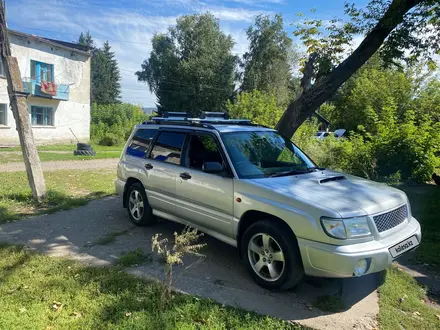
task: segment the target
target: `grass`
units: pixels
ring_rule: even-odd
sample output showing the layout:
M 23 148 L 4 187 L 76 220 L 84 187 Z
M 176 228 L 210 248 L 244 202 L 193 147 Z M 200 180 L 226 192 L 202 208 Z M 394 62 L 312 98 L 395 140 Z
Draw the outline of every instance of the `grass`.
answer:
M 393 267 L 387 270 L 385 283 L 379 289 L 380 300 L 379 322 L 382 330 L 407 329 L 440 329 L 440 318 L 435 315 L 440 315 L 440 310 L 426 304 L 426 290 L 417 284 L 416 280 L 407 274 Z
M 397 188 L 399 188 L 406 192 L 409 198 L 413 215 L 421 223 L 422 233 L 422 242 L 420 246 L 416 251 L 414 255 L 414 260 L 420 263 L 427 264 L 433 269 L 438 272 L 440 272 L 440 225 L 439 218 L 440 196 L 440 187 L 435 185 L 404 185 Z
M 141 248 L 138 248 L 138 249 L 126 252 L 119 257 L 116 264 L 122 267 L 130 267 L 136 265 L 140 265 L 152 259 L 151 258 L 150 256 L 144 254 Z
M 0 224 L 9 221 L 32 215 L 55 212 L 61 210 L 84 205 L 90 200 L 110 195 L 114 193 L 114 182 L 115 174 L 113 170 L 59 170 L 61 171 L 46 172 L 45 177 L 48 193 L 46 200 L 40 204 L 36 204 L 33 200 L 25 172 L 0 173 Z
M 136 278 L 116 268 L 109 267 L 97 268 L 84 266 L 72 261 L 48 257 L 24 250 L 18 247 L 0 246 L 0 304 L 2 311 L 0 315 L 0 329 L 16 330 L 35 329 L 195 329 L 300 329 L 299 326 L 269 317 L 218 304 L 212 300 L 199 298 L 194 296 L 175 293 L 165 306 L 158 304 L 162 290 L 161 285 Z

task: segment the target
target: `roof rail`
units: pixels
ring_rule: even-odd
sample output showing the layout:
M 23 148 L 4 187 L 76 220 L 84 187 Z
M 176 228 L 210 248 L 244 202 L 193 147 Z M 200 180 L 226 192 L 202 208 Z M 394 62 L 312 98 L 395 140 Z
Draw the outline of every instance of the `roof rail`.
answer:
M 170 112 L 166 111 L 162 113 L 162 118 L 170 118 L 172 117 L 177 118 L 175 117 L 182 118 L 186 118 L 188 117 L 188 113 L 186 112 Z
M 229 117 L 228 113 L 224 112 L 207 112 L 203 111 L 200 116 L 200 119 L 212 118 L 216 118 L 229 119 Z

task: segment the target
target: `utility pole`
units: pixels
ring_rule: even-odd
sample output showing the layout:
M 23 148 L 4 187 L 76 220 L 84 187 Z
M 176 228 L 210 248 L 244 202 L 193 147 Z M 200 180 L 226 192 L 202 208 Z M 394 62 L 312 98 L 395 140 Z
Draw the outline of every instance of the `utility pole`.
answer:
M 0 0 L 0 45 L 1 57 L 7 80 L 9 98 L 11 107 L 16 124 L 16 128 L 18 132 L 23 156 L 28 179 L 34 200 L 40 202 L 46 195 L 46 189 L 45 182 L 38 153 L 34 141 L 32 130 L 30 123 L 26 99 L 27 95 L 24 91 L 23 85 L 17 59 L 11 56 L 11 52 L 8 37 L 5 13 L 5 4 Z

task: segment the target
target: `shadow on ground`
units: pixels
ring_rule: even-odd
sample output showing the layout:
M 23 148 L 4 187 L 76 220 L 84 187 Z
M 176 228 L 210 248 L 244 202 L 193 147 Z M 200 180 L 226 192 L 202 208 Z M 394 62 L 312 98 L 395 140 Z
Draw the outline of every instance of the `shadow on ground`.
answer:
M 383 282 L 383 274 L 373 274 L 361 278 L 339 279 L 323 279 L 307 277 L 302 283 L 292 290 L 285 292 L 272 292 L 258 287 L 251 279 L 241 261 L 236 249 L 206 235 L 201 240 L 208 245 L 203 252 L 206 256 L 203 262 L 188 268 L 197 258 L 185 258 L 185 265 L 176 267 L 175 276 L 179 278 L 175 285 L 178 290 L 214 299 L 219 302 L 287 320 L 301 321 L 306 325 L 318 328 L 351 329 L 370 329 L 376 326 L 375 318 L 378 311 L 376 288 Z M 124 253 L 140 248 L 147 254 L 151 253 L 151 237 L 157 232 L 171 240 L 174 232 L 182 232 L 182 225 L 163 220 L 153 227 L 134 227 L 130 222 L 126 213 L 118 197 L 109 197 L 91 202 L 86 206 L 49 215 L 33 217 L 18 222 L 0 225 L 0 241 L 16 244 L 23 244 L 44 253 L 55 256 L 67 256 L 90 265 L 106 265 L 114 263 Z M 163 270 L 161 263 L 153 257 L 153 261 L 129 269 L 129 273 L 148 278 L 162 278 Z M 317 303 L 339 301 L 343 304 L 337 309 L 327 308 L 335 311 L 341 309 L 347 312 L 342 313 L 326 312 L 311 306 L 327 307 Z M 105 245 L 93 244 L 112 233 L 125 231 L 125 233 L 117 236 Z M 326 297 L 337 297 L 326 301 Z

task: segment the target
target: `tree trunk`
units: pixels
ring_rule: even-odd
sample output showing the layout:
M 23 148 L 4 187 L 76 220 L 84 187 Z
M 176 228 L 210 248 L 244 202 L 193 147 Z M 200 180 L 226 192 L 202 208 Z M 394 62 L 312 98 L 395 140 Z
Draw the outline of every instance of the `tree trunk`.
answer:
M 316 81 L 314 85 L 303 83 L 303 90 L 295 100 L 291 102 L 276 126 L 277 130 L 286 137 L 291 138 L 299 126 L 308 118 L 325 102 L 333 96 L 337 89 L 355 73 L 380 47 L 388 36 L 394 29 L 398 25 L 403 22 L 405 14 L 424 0 L 393 0 L 384 15 L 372 30 L 367 34 L 365 38 L 355 51 L 341 63 L 330 73 L 327 76 Z M 310 81 L 311 77 L 306 78 Z
M 46 193 L 45 183 L 39 157 L 35 145 L 29 118 L 26 99 L 27 95 L 23 91 L 23 87 L 17 59 L 12 57 L 8 40 L 4 8 L 2 1 L 0 4 L 0 39 L 1 59 L 3 63 L 6 75 L 8 87 L 8 91 L 11 107 L 16 123 L 16 127 L 19 136 L 24 162 L 30 187 L 32 191 L 33 198 L 39 202 L 45 197 Z

